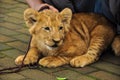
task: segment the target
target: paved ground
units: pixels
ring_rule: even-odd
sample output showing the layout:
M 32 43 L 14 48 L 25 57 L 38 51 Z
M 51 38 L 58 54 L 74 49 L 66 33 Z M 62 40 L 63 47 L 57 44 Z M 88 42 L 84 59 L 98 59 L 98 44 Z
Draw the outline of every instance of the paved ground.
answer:
M 26 68 L 20 72 L 11 74 L 0 75 L 0 80 L 56 80 L 56 77 L 65 77 L 69 80 L 120 80 L 120 57 L 113 56 L 115 55 L 111 53 L 105 53 L 100 59 L 99 61 L 89 66 L 82 68 L 73 68 L 67 65 L 62 67 L 49 69 L 40 67 L 39 69 L 28 69 Z M 5 67 L 15 66 L 14 61 L 14 60 L 17 56 L 25 53 L 27 45 L 28 45 L 29 37 L 28 29 L 26 27 L 23 20 L 23 11 L 28 7 L 24 2 L 24 0 L 0 0 L 0 69 L 4 68 Z

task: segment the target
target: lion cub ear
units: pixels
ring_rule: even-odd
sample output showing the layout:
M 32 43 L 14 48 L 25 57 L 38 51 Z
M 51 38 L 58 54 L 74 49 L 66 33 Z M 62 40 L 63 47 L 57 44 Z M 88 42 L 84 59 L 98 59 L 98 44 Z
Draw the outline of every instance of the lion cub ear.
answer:
M 28 27 L 32 27 L 33 25 L 37 20 L 38 12 L 31 8 L 29 8 L 25 10 L 24 13 L 24 19 L 26 23 L 26 24 Z
M 70 24 L 70 23 L 72 17 L 72 13 L 71 9 L 67 8 L 65 8 L 65 9 L 60 12 L 60 13 L 62 16 L 62 22 L 69 24 Z
M 72 17 L 72 13 L 71 9 L 67 8 L 65 8 L 65 9 L 60 12 L 60 13 L 62 17 L 62 21 L 66 26 L 65 25 L 65 29 L 68 33 L 70 26 L 70 22 Z

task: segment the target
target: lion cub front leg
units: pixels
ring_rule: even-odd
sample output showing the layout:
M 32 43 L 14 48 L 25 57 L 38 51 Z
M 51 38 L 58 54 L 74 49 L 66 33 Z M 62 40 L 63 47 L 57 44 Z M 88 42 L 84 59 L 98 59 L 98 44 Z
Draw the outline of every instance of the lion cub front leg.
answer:
M 71 58 L 65 57 L 61 56 L 63 57 L 59 56 L 47 56 L 49 57 L 45 57 L 41 59 L 40 58 L 39 64 L 45 67 L 48 67 L 49 68 L 61 66 L 69 63 L 70 59 Z
M 76 67 L 83 67 L 96 61 L 97 59 L 98 61 L 99 56 L 101 53 L 103 49 L 103 45 L 105 44 L 101 43 L 105 41 L 103 41 L 98 39 L 98 40 L 93 41 L 93 43 L 91 43 L 90 47 L 88 49 L 87 53 L 83 55 L 79 56 L 78 56 L 74 58 L 70 61 L 71 66 Z M 96 43 L 96 41 L 97 41 L 97 42 Z
M 84 55 L 80 56 L 78 56 L 74 58 L 70 61 L 71 66 L 76 67 L 83 67 L 92 63 L 98 60 L 99 58 L 99 57 L 103 51 L 108 45 L 112 40 L 112 35 L 110 39 L 109 37 L 109 40 L 105 39 L 107 37 L 101 36 L 97 36 L 99 35 L 92 37 L 91 41 L 90 42 L 90 46 L 89 44 L 88 50 Z
M 24 62 L 22 63 L 26 64 L 30 64 L 31 63 L 32 64 L 36 62 L 37 62 L 39 55 L 38 50 L 35 48 L 30 48 L 30 50 L 28 52 L 26 57 L 25 58 Z M 15 60 L 15 64 L 17 65 L 21 65 L 24 57 L 26 55 L 20 55 L 22 56 L 18 56 Z
M 113 38 L 114 38 L 114 33 L 111 27 L 110 29 L 110 26 L 107 26 L 99 25 L 93 30 L 95 31 L 92 31 L 91 35 L 92 37 L 90 41 L 89 48 L 88 46 L 88 51 L 86 52 L 87 53 L 81 56 L 78 56 L 74 58 L 70 61 L 70 64 L 75 67 L 83 67 L 92 63 L 99 59 L 99 57 L 103 51 L 103 50 L 107 48 L 107 46 L 111 43 Z

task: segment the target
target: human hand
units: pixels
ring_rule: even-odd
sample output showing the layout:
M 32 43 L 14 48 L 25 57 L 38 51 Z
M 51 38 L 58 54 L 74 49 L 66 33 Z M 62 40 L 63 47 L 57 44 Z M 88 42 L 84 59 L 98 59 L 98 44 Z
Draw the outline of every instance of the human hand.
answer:
M 39 6 L 39 10 L 37 11 L 41 11 L 47 9 L 51 10 L 55 12 L 59 12 L 58 9 L 57 9 L 51 5 L 44 3 L 46 4 L 42 4 Z

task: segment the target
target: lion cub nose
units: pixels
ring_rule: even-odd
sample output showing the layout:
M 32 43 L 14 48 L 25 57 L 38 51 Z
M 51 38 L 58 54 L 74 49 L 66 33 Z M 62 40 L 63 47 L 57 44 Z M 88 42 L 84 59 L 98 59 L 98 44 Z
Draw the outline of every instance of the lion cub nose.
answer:
M 52 39 L 55 44 L 56 42 L 56 44 L 60 42 L 60 39 Z

